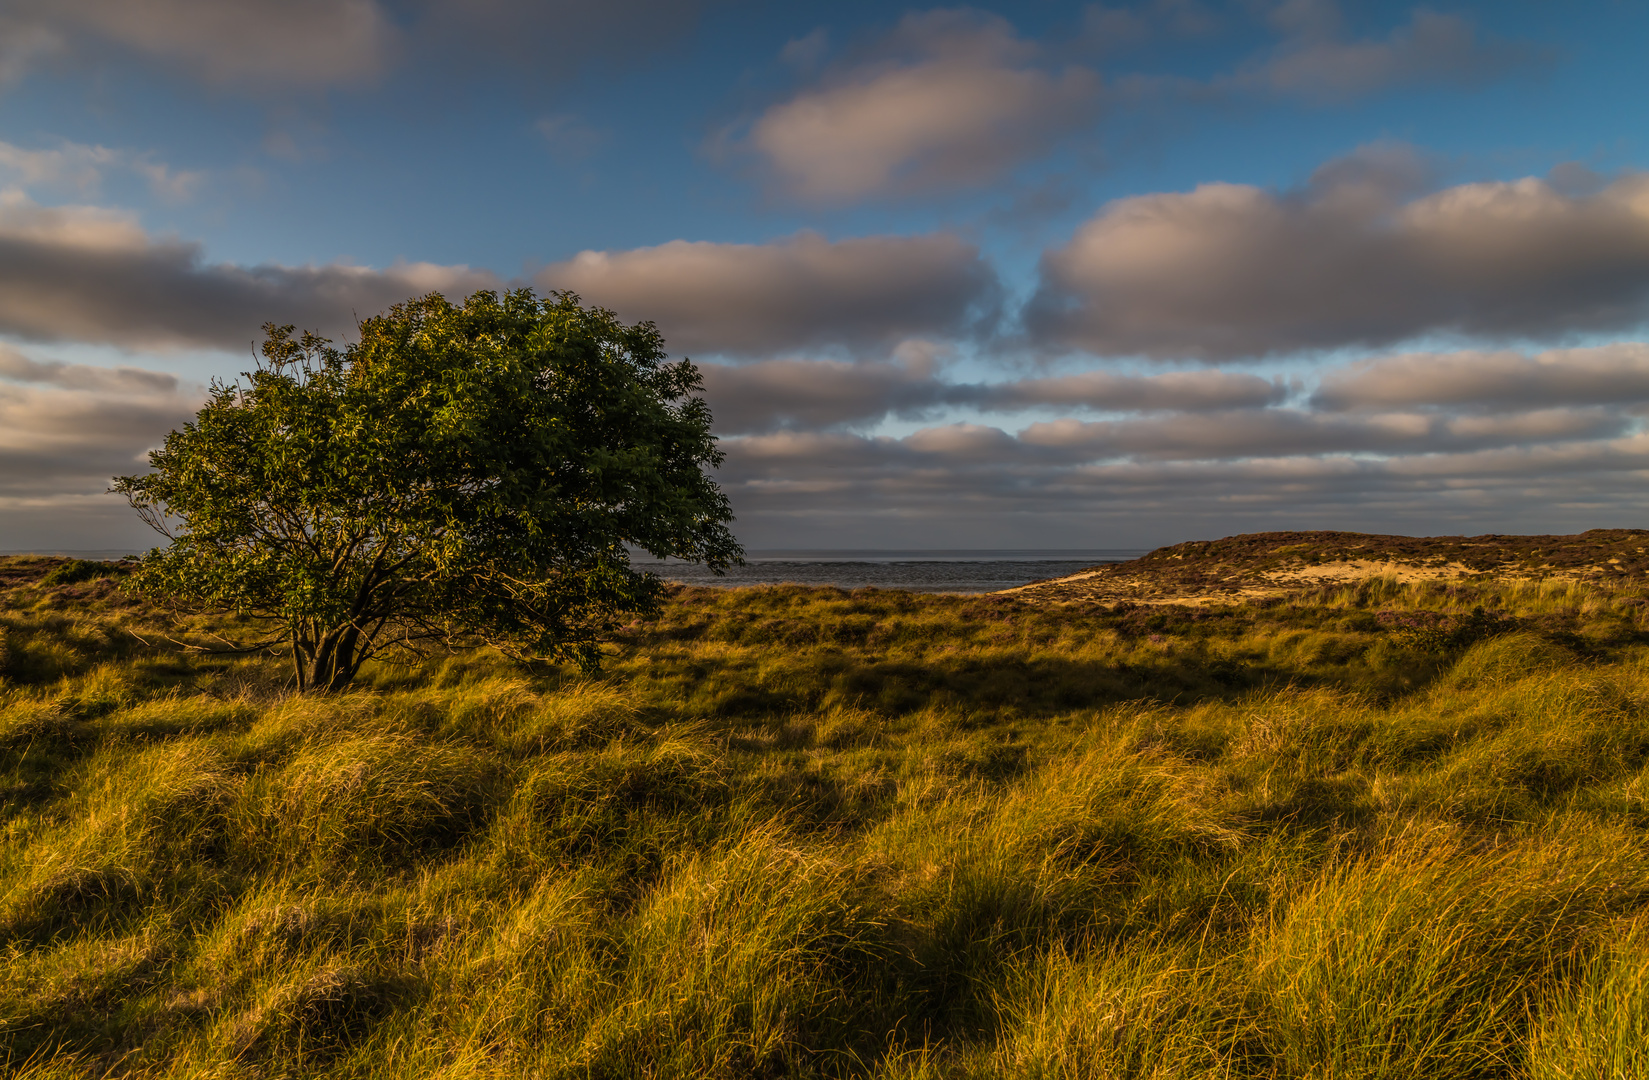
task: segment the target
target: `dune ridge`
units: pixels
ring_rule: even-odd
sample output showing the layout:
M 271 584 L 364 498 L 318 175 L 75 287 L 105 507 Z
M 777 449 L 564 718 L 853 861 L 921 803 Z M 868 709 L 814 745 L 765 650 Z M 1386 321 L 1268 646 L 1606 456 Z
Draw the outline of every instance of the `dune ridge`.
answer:
M 1197 604 L 1249 601 L 1380 577 L 1407 583 L 1427 581 L 1575 581 L 1615 585 L 1649 582 L 1649 530 L 1596 529 L 1573 535 L 1500 535 L 1423 537 L 1331 531 L 1282 531 L 1236 535 L 1213 541 L 1189 541 L 1157 549 L 1131 561 L 1097 566 L 1058 578 L 1036 582 L 1000 592 L 1031 603 L 1119 602 Z

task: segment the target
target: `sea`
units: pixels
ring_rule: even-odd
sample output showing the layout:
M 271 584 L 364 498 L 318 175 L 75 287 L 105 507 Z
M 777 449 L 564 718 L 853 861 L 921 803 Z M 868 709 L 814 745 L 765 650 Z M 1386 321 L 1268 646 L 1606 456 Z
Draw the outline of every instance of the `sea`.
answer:
M 651 570 L 663 579 L 697 586 L 728 587 L 788 583 L 837 586 L 846 589 L 872 587 L 934 593 L 987 593 L 1078 572 L 1096 565 L 1126 561 L 1147 553 L 1145 549 L 754 549 L 746 552 L 746 564 L 716 575 L 703 566 L 671 560 L 653 560 L 643 552 L 631 555 L 636 568 Z M 124 550 L 32 550 L 0 554 L 47 554 L 110 560 L 137 553 Z
M 1096 565 L 1126 561 L 1147 553 L 1144 549 L 876 549 L 847 550 L 755 549 L 746 551 L 746 564 L 716 575 L 701 565 L 653 560 L 643 554 L 632 563 L 665 579 L 695 586 L 729 587 L 787 583 L 836 586 L 846 589 L 872 587 L 934 593 L 986 593 L 1078 572 Z

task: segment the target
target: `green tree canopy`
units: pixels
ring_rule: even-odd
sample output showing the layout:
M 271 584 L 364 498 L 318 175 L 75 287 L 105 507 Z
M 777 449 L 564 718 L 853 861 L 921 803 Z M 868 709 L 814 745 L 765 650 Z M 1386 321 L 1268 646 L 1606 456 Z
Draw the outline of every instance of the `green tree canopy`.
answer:
M 723 568 L 743 555 L 725 524 L 733 518 L 727 500 L 705 471 L 721 462 L 697 370 L 687 361 L 667 363 L 662 339 L 651 322 L 626 327 L 610 311 L 581 305 L 578 296 L 477 292 L 458 307 L 433 292 L 361 323 L 359 342 L 340 350 L 323 338 L 268 323 L 262 363 L 239 384 L 214 383 L 206 406 L 150 456 L 151 472 L 116 478 L 114 488 L 172 542 L 144 557 L 132 584 L 196 610 L 229 611 L 262 619 L 276 630 L 262 645 L 290 647 L 300 689 L 339 689 L 369 657 L 426 643 L 491 643 L 517 657 L 597 662 L 599 641 L 624 617 L 656 611 L 661 584 L 630 565 L 628 546 Z

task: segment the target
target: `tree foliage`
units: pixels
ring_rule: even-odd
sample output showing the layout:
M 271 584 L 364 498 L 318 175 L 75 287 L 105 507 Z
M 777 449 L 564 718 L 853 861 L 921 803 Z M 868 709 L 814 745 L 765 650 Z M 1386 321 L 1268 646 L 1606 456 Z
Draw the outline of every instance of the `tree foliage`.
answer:
M 667 362 L 661 337 L 651 322 L 625 326 L 608 310 L 582 306 L 576 295 L 477 292 L 459 306 L 432 292 L 361 323 L 359 341 L 340 350 L 323 338 L 268 323 L 261 362 L 242 384 L 213 383 L 206 406 L 150 456 L 151 472 L 116 478 L 114 488 L 172 542 L 147 554 L 133 576 L 133 586 L 197 609 L 228 611 L 265 620 L 276 629 L 263 644 L 289 646 L 301 689 L 336 689 L 346 685 L 366 659 L 400 648 L 485 641 L 519 657 L 597 662 L 599 642 L 621 618 L 655 611 L 660 582 L 630 565 L 627 545 L 720 568 L 743 556 L 728 528 L 731 508 L 705 469 L 721 464 L 697 370 L 687 361 Z

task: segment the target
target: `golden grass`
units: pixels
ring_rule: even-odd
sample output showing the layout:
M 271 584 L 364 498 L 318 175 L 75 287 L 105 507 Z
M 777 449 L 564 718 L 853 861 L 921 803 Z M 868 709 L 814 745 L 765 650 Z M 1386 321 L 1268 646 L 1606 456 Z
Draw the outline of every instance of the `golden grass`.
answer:
M 1649 1025 L 1649 637 L 1643 596 L 1567 585 L 1447 586 L 1376 580 L 1325 589 L 1291 603 L 1222 608 L 1032 608 L 1011 601 L 787 588 L 678 594 L 664 616 L 615 642 L 605 677 L 516 669 L 485 653 L 369 671 L 358 689 L 326 699 L 290 696 L 278 661 L 184 655 L 143 646 L 153 614 L 95 585 L 20 587 L 0 596 L 7 655 L 0 673 L 0 1063 L 19 1077 L 1209 1077 L 1644 1077 Z

